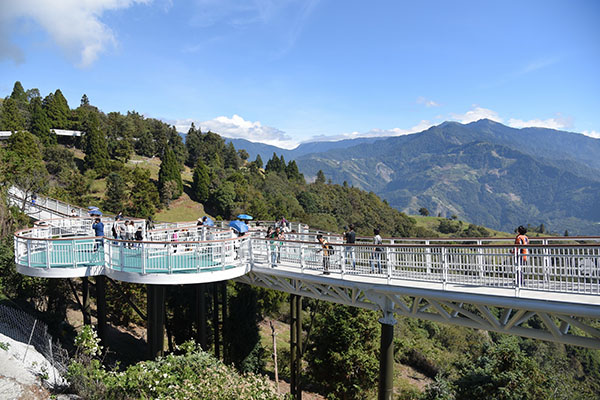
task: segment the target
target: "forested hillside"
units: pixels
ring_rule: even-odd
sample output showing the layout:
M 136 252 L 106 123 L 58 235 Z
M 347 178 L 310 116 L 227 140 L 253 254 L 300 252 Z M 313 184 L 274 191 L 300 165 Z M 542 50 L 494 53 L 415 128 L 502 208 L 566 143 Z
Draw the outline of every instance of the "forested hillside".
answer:
M 394 207 L 409 213 L 416 213 L 420 207 L 427 207 L 432 213 L 447 216 L 454 214 L 475 223 L 510 232 L 519 224 L 546 225 L 551 231 L 561 233 L 567 230 L 575 234 L 600 234 L 600 215 L 596 204 L 600 204 L 600 140 L 573 133 L 534 128 L 517 130 L 485 119 L 471 124 L 445 123 L 417 134 L 383 139 L 374 143 L 307 155 L 296 159 L 301 171 L 313 178 L 320 169 L 334 182 L 344 182 L 363 189 L 373 191 L 387 200 Z
M 419 227 L 414 219 L 396 210 L 375 194 L 347 184 L 328 184 L 329 175 L 316 171 L 314 182 L 307 184 L 295 161 L 276 154 L 269 159 L 249 159 L 249 153 L 225 142 L 217 133 L 190 128 L 185 144 L 172 126 L 136 113 L 101 112 L 84 94 L 77 108 L 71 109 L 59 90 L 43 98 L 36 89 L 26 90 L 17 82 L 11 95 L 4 99 L 0 112 L 1 129 L 16 131 L 0 148 L 0 236 L 0 288 L 5 303 L 23 308 L 47 321 L 53 334 L 74 352 L 75 328 L 69 324 L 68 311 L 78 307 L 66 280 L 29 278 L 15 272 L 12 232 L 31 223 L 17 208 L 6 206 L 5 189 L 15 183 L 30 193 L 48 194 L 86 207 L 92 201 L 105 210 L 145 218 L 170 207 L 184 194 L 215 218 L 228 218 L 243 211 L 259 219 L 285 218 L 306 222 L 313 227 L 340 232 L 343 226 L 354 222 L 359 234 L 369 235 L 377 226 L 385 236 L 436 236 L 441 232 L 465 236 L 486 236 L 490 233 L 482 226 L 442 220 L 437 228 Z M 600 392 L 600 351 L 496 334 L 401 317 L 395 327 L 396 395 L 402 399 L 594 399 Z M 109 353 L 106 359 L 90 353 L 82 359 L 80 346 L 69 373 L 73 389 L 86 398 L 176 397 L 178 387 L 191 398 L 208 398 L 211 388 L 220 392 L 213 398 L 276 398 L 264 381 L 252 375 L 245 380 L 186 341 L 193 339 L 194 287 L 169 285 L 166 295 L 166 320 L 169 357 L 155 362 L 137 363 L 143 354 L 132 353 L 134 346 Z M 376 392 L 380 331 L 377 312 L 306 299 L 303 325 L 304 355 L 302 378 L 304 388 L 330 398 L 351 399 L 373 398 Z M 226 331 L 223 346 L 224 362 L 241 372 L 272 373 L 270 338 L 261 338 L 260 327 L 270 320 L 285 327 L 290 318 L 286 294 L 231 282 L 227 284 L 229 311 L 225 325 L 237 327 Z M 134 311 L 132 303 L 144 310 L 146 305 L 145 286 L 125 283 L 108 286 L 108 313 L 112 326 L 119 329 L 118 340 L 108 346 L 116 346 L 144 326 L 143 318 Z M 460 157 L 477 157 L 499 171 L 512 166 L 513 149 L 494 148 L 495 156 L 477 148 L 486 144 L 471 144 L 453 149 L 446 162 L 470 165 Z M 288 332 L 279 336 L 280 378 L 290 379 Z M 49 128 L 82 130 L 82 138 L 57 137 Z M 576 185 L 583 176 L 560 176 L 560 184 Z M 595 195 L 592 189 L 581 192 L 581 196 Z M 542 323 L 532 318 L 526 324 Z M 200 215 L 186 215 L 189 221 Z M 209 333 L 215 327 L 209 322 Z

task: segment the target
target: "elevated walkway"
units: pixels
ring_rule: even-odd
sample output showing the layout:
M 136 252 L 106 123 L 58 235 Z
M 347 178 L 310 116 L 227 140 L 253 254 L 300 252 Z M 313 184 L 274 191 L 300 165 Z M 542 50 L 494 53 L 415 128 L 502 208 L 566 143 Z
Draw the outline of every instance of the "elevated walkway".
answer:
M 368 243 L 368 238 L 360 238 L 355 246 L 343 244 L 339 235 L 327 235 L 334 250 L 328 255 L 316 241 L 316 233 L 299 224 L 284 240 L 264 239 L 264 226 L 252 225 L 249 234 L 238 238 L 228 227 L 196 227 L 193 223 L 165 224 L 147 233 L 143 242 L 93 237 L 90 218 L 58 218 L 15 233 L 15 260 L 19 272 L 26 275 L 51 278 L 102 276 L 133 283 L 163 285 L 204 283 L 235 279 L 245 283 L 284 291 L 292 294 L 382 311 L 388 317 L 394 314 L 600 349 L 600 331 L 593 327 L 600 318 L 600 237 L 543 238 L 530 243 L 525 264 L 520 266 L 517 258 L 521 248 L 511 243 L 513 239 L 448 239 L 388 238 L 383 245 L 375 246 Z M 105 232 L 110 232 L 114 220 L 105 219 Z

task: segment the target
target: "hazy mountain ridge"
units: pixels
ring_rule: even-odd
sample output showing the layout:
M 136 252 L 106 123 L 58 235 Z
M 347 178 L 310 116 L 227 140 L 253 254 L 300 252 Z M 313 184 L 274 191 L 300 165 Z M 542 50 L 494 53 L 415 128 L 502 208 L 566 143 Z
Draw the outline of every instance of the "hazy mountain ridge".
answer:
M 521 223 L 542 223 L 561 233 L 566 229 L 583 234 L 600 234 L 598 207 L 600 203 L 600 141 L 577 134 L 546 129 L 531 128 L 519 130 L 486 120 L 465 125 L 447 122 L 416 134 L 382 139 L 375 143 L 303 156 L 297 159 L 300 170 L 309 178 L 320 169 L 336 183 L 346 182 L 381 195 L 393 206 L 403 211 L 415 214 L 420 207 L 427 207 L 432 213 L 446 215 L 456 214 L 475 223 L 509 231 Z
M 283 155 L 285 159 L 289 161 L 308 154 L 321 152 L 325 152 L 338 149 L 344 149 L 350 147 L 374 142 L 382 138 L 366 138 L 348 139 L 337 141 L 319 141 L 302 143 L 296 148 L 291 150 L 287 149 L 283 149 L 275 146 L 262 143 L 252 142 L 245 139 L 233 139 L 223 137 L 227 143 L 232 142 L 236 149 L 245 149 L 249 154 L 249 159 L 254 160 L 259 153 L 264 162 L 271 158 L 274 152 L 279 156 Z

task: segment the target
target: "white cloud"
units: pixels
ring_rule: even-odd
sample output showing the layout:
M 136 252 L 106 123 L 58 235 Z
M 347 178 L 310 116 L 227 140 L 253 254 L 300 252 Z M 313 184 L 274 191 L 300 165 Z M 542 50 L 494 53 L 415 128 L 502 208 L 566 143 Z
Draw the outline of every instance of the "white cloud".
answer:
M 422 120 L 416 125 L 407 129 L 396 128 L 388 129 L 381 129 L 375 128 L 365 132 L 354 131 L 354 132 L 328 136 L 324 135 L 314 136 L 308 141 L 336 141 L 350 139 L 376 137 L 380 137 L 401 136 L 420 132 L 429 128 L 434 125 L 426 120 Z
M 600 132 L 592 130 L 593 131 L 586 131 L 588 130 L 581 132 L 582 134 L 596 139 L 600 139 Z
M 539 119 L 534 119 L 526 121 L 512 118 L 508 120 L 508 125 L 514 128 L 536 127 L 553 129 L 560 130 L 572 127 L 572 120 L 569 118 L 564 118 L 559 115 L 557 118 L 551 118 L 543 120 Z
M 438 103 L 432 100 L 426 98 L 422 96 L 421 96 L 417 98 L 416 103 L 419 104 L 426 105 L 424 106 L 428 108 L 433 107 L 438 107 L 439 105 Z
M 473 110 L 470 110 L 463 114 L 450 114 L 452 120 L 455 120 L 465 124 L 477 121 L 481 119 L 487 119 L 501 123 L 502 123 L 502 119 L 497 112 L 492 110 L 480 107 L 474 106 Z
M 6 26 L 11 23 L 17 23 L 22 20 L 33 21 L 49 34 L 52 39 L 68 56 L 79 60 L 78 65 L 84 67 L 91 65 L 107 47 L 116 45 L 116 37 L 110 28 L 101 22 L 100 18 L 105 11 L 128 8 L 137 3 L 147 3 L 151 0 L 6 0 L 1 0 L 0 5 L 0 25 L 4 26 L 4 30 L 0 45 L 0 58 L 11 58 L 19 62 L 19 52 L 15 50 L 15 46 L 8 42 L 5 35 L 7 30 Z
M 183 132 L 187 132 L 192 122 L 204 132 L 210 130 L 222 136 L 230 138 L 240 138 L 255 142 L 265 143 L 284 148 L 294 148 L 298 143 L 283 131 L 273 127 L 263 125 L 259 120 L 254 122 L 245 120 L 240 116 L 234 114 L 231 118 L 224 116 L 220 116 L 208 121 L 197 121 L 190 119 L 176 121 L 175 125 L 178 131 Z

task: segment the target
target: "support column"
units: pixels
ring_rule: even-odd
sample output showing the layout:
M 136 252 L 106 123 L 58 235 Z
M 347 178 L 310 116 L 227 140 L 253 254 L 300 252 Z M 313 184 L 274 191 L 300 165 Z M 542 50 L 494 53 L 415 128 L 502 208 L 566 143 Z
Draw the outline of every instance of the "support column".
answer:
M 393 338 L 394 334 L 394 326 L 397 322 L 393 317 L 392 312 L 384 312 L 384 317 L 379 320 L 381 327 L 380 356 L 379 386 L 378 395 L 378 400 L 392 400 L 393 396 L 393 376 L 394 354 Z
M 107 344 L 107 316 L 106 293 L 106 276 L 98 276 L 95 278 L 96 286 L 96 296 L 97 318 L 97 332 L 103 346 L 106 348 Z
M 220 283 L 221 295 L 221 318 L 222 316 L 221 325 L 221 330 L 223 346 L 222 345 L 223 355 L 223 361 L 228 362 L 227 356 L 228 356 L 226 348 L 225 340 L 227 337 L 226 333 L 226 329 L 228 328 L 226 323 L 227 319 L 228 310 L 227 309 L 227 282 L 225 281 Z
M 196 287 L 196 339 L 199 344 L 204 351 L 207 351 L 207 326 L 206 303 L 206 284 L 197 284 Z
M 302 297 L 297 295 L 292 294 L 290 297 L 291 318 L 290 335 L 290 351 L 291 355 L 290 360 L 290 369 L 291 373 L 290 386 L 290 392 L 294 399 L 301 399 L 302 397 L 301 385 L 300 385 L 302 354 Z
M 296 327 L 297 319 L 297 310 L 296 306 L 297 300 L 297 296 L 291 293 L 290 298 L 290 365 L 290 393 L 294 399 L 296 395 L 297 379 L 297 372 L 296 351 L 297 331 Z
M 213 299 L 213 324 L 214 346 L 214 350 L 215 356 L 218 360 L 220 357 L 220 346 L 219 323 L 219 311 L 218 296 L 218 292 L 217 283 L 212 283 Z
M 88 277 L 82 277 L 82 309 L 83 321 L 84 325 L 91 325 L 90 305 L 90 301 L 89 282 Z
M 160 285 L 153 285 L 147 284 L 147 327 L 148 349 L 148 355 L 149 359 L 153 359 L 164 354 L 164 326 L 165 304 L 165 287 Z

